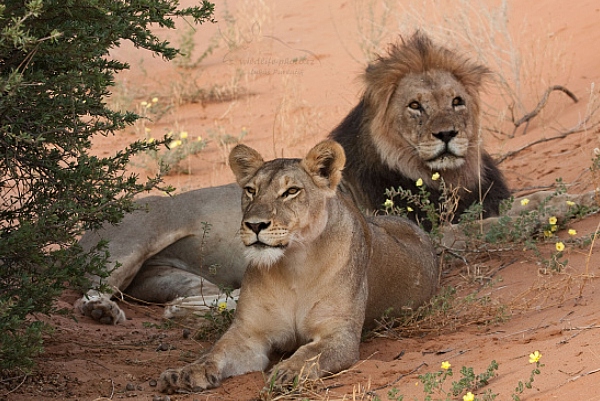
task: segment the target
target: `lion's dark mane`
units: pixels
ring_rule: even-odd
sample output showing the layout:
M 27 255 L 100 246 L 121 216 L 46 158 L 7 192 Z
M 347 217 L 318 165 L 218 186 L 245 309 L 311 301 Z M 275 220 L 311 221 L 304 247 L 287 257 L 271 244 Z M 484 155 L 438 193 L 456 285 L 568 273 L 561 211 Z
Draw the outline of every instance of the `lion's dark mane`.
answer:
M 343 146 L 347 159 L 343 174 L 342 190 L 350 192 L 356 203 L 363 210 L 376 211 L 381 209 L 386 199 L 386 190 L 392 188 L 409 190 L 414 194 L 419 192 L 416 182 L 397 169 L 387 165 L 378 152 L 371 130 L 378 130 L 377 135 L 402 135 L 386 121 L 395 121 L 388 106 L 389 100 L 398 83 L 408 74 L 436 70 L 448 71 L 461 83 L 474 99 L 472 110 L 476 131 L 479 126 L 479 87 L 484 75 L 490 73 L 488 69 L 476 63 L 472 63 L 456 53 L 436 45 L 422 32 L 417 32 L 407 41 L 392 47 L 387 57 L 381 57 L 368 67 L 364 76 L 366 87 L 360 102 L 330 134 L 330 138 L 335 140 Z M 459 188 L 460 200 L 455 215 L 455 223 L 468 207 L 482 199 L 484 217 L 498 215 L 501 202 L 511 196 L 502 174 L 489 154 L 483 148 L 477 152 L 471 152 L 470 169 L 456 169 L 451 175 L 453 182 L 448 183 Z M 440 192 L 434 185 L 426 189 L 431 193 L 430 200 L 439 204 Z M 400 161 L 413 157 L 409 148 L 398 149 Z M 417 175 L 430 180 L 433 171 L 413 171 Z M 424 214 L 416 212 L 408 215 L 414 219 L 422 220 Z M 397 206 L 406 207 L 406 203 L 397 198 L 393 201 Z
M 361 209 L 375 211 L 381 209 L 386 199 L 386 189 L 392 188 L 410 190 L 414 194 L 419 192 L 416 182 L 391 169 L 382 162 L 369 135 L 366 131 L 368 124 L 365 123 L 365 102 L 363 98 L 359 103 L 339 125 L 331 132 L 330 137 L 340 143 L 345 151 L 347 159 L 343 174 L 344 188 L 350 191 L 355 201 Z M 483 203 L 484 217 L 498 215 L 500 203 L 511 196 L 502 174 L 489 154 L 482 149 L 481 154 L 481 192 L 484 196 Z M 479 188 L 467 188 L 468 191 L 461 191 L 461 197 L 456 214 L 456 218 L 472 204 L 479 201 Z M 431 200 L 436 201 L 440 198 L 440 192 L 432 188 L 427 188 L 431 195 Z M 395 199 L 395 205 L 406 208 L 407 204 Z M 423 219 L 422 213 L 413 216 Z

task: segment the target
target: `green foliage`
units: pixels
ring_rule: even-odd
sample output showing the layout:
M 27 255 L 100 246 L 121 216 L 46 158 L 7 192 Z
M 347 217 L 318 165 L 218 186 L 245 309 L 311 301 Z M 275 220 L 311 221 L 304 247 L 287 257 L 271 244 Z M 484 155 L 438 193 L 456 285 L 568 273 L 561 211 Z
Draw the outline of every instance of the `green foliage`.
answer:
M 110 157 L 96 157 L 89 153 L 92 137 L 97 134 L 108 135 L 135 122 L 138 117 L 135 113 L 111 111 L 105 103 L 116 73 L 128 68 L 127 64 L 111 58 L 109 52 L 124 40 L 130 40 L 135 47 L 149 50 L 167 59 L 173 59 L 179 51 L 153 34 L 150 28 L 174 28 L 175 18 L 189 17 L 198 24 L 211 19 L 213 5 L 205 1 L 199 6 L 179 9 L 177 0 L 140 0 L 135 2 L 111 0 L 32 0 L 28 1 L 4 0 L 0 6 L 0 178 L 0 270 L 0 369 L 31 368 L 34 357 L 41 349 L 44 325 L 36 320 L 36 315 L 56 312 L 55 300 L 65 288 L 87 287 L 86 272 L 106 276 L 104 264 L 108 256 L 103 250 L 105 243 L 86 253 L 77 244 L 76 239 L 86 230 L 99 227 L 103 222 L 116 223 L 134 207 L 133 196 L 158 185 L 158 176 L 140 185 L 136 176 L 125 174 L 124 169 L 132 156 L 160 145 L 160 141 L 153 143 L 136 142 Z
M 493 401 L 498 397 L 499 393 L 494 393 L 490 388 L 482 392 L 480 390 L 489 385 L 491 379 L 495 377 L 499 368 L 498 363 L 493 359 L 487 368 L 483 373 L 475 374 L 473 367 L 462 366 L 459 372 L 460 378 L 456 381 L 452 381 L 448 389 L 447 381 L 454 376 L 453 369 L 448 361 L 443 362 L 440 369 L 434 372 L 429 372 L 418 376 L 419 380 L 423 385 L 424 399 L 426 401 L 442 400 L 447 401 L 455 400 L 458 396 L 462 395 L 461 399 L 468 401 Z M 525 382 L 519 381 L 512 395 L 513 401 L 520 401 L 519 395 L 523 393 L 526 389 L 531 389 L 535 376 L 541 373 L 540 368 L 545 366 L 539 362 L 541 355 L 537 350 L 529 356 L 529 363 L 535 364 L 529 378 Z M 388 392 L 388 400 L 401 401 L 404 397 L 398 389 L 394 388 Z

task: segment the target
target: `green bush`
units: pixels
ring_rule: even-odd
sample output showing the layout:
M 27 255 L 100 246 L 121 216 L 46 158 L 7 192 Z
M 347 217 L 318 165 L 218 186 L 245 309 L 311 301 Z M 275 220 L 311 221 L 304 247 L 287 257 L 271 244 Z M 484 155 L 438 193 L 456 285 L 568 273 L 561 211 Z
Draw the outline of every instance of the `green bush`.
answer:
M 109 135 L 134 122 L 139 117 L 133 113 L 111 111 L 104 102 L 117 72 L 128 68 L 127 64 L 111 58 L 109 51 L 127 39 L 138 48 L 146 49 L 167 59 L 173 59 L 179 51 L 161 40 L 149 29 L 159 27 L 174 28 L 176 18 L 191 18 L 198 24 L 211 19 L 214 5 L 205 1 L 200 6 L 179 9 L 177 0 L 33 0 L 29 1 L 5 0 L 0 5 L 0 354 L 0 369 L 31 369 L 35 355 L 41 351 L 43 334 L 47 325 L 40 323 L 35 315 L 57 313 L 55 301 L 65 288 L 86 288 L 86 273 L 105 275 L 104 264 L 107 257 L 101 246 L 86 254 L 77 245 L 76 239 L 83 231 L 100 226 L 103 222 L 118 223 L 125 213 L 134 209 L 133 196 L 158 185 L 159 176 L 140 184 L 135 175 L 126 174 L 124 170 L 132 155 L 159 147 L 164 141 L 150 143 L 136 142 L 113 156 L 102 158 L 89 154 L 93 135 Z

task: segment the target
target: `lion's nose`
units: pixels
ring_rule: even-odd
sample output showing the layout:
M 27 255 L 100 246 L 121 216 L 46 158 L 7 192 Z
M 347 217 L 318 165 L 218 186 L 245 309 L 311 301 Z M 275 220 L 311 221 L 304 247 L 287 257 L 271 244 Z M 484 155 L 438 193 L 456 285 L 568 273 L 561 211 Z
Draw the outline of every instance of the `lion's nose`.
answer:
M 260 222 L 245 222 L 245 225 L 255 233 L 255 234 L 259 234 L 259 232 L 269 227 L 271 223 L 269 222 L 264 221 Z
M 448 130 L 446 131 L 441 131 L 433 134 L 433 136 L 439 139 L 445 143 L 448 144 L 452 139 L 458 135 L 458 131 L 454 130 Z

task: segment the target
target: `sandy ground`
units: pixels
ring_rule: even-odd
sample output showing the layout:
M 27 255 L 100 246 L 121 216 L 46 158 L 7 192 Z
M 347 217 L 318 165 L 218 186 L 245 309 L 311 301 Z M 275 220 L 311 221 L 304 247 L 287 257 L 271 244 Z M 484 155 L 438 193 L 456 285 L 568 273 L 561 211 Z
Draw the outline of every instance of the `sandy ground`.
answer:
M 217 4 L 218 24 L 201 27 L 190 40 L 195 44 L 192 62 L 217 38 L 219 45 L 199 65 L 186 68 L 155 58 L 125 45 L 114 51 L 114 56 L 131 63 L 131 70 L 121 75 L 110 102 L 146 112 L 152 121 L 143 122 L 115 136 L 96 140 L 95 151 L 103 156 L 138 138 L 159 137 L 172 130 L 175 139 L 186 131 L 189 140 L 208 139 L 207 148 L 180 163 L 186 173 L 168 175 L 165 180 L 180 191 L 232 182 L 233 177 L 224 161 L 229 146 L 244 133 L 243 142 L 260 150 L 266 157 L 301 156 L 328 133 L 356 103 L 361 93 L 360 73 L 365 68 L 367 56 L 360 43 L 375 38 L 375 45 L 363 47 L 380 51 L 400 33 L 409 33 L 420 27 L 452 46 L 465 37 L 485 49 L 485 35 L 477 34 L 478 23 L 491 20 L 476 2 L 422 2 L 416 12 L 407 1 L 391 2 L 388 15 L 380 3 L 374 10 L 374 23 L 368 1 L 307 1 L 285 4 L 271 0 L 241 0 L 227 2 L 228 13 L 239 21 L 230 24 L 223 4 Z M 479 393 L 490 390 L 503 400 L 510 399 L 519 381 L 527 381 L 533 367 L 528 361 L 530 352 L 540 350 L 544 366 L 529 390 L 520 397 L 526 400 L 600 400 L 600 337 L 598 275 L 600 265 L 599 244 L 566 245 L 567 266 L 559 273 L 547 271 L 542 262 L 553 254 L 554 239 L 542 248 L 542 257 L 514 249 L 446 267 L 442 285 L 455 287 L 461 297 L 470 294 L 490 302 L 473 301 L 438 318 L 436 327 L 413 334 L 392 332 L 365 339 L 361 347 L 361 361 L 348 371 L 320 383 L 304 396 L 310 399 L 388 399 L 388 390 L 395 388 L 408 399 L 425 397 L 417 375 L 440 370 L 442 361 L 450 361 L 456 381 L 461 366 L 473 367 L 479 374 L 494 360 L 500 365 L 496 376 Z M 485 94 L 488 130 L 482 137 L 491 154 L 499 158 L 516 151 L 499 164 L 516 195 L 552 186 L 559 176 L 573 193 L 589 190 L 600 183 L 589 173 L 594 149 L 600 147 L 599 130 L 585 117 L 600 77 L 600 58 L 594 49 L 600 40 L 600 5 L 594 0 L 579 1 L 575 7 L 558 0 L 527 2 L 509 0 L 505 23 L 490 29 L 501 47 L 515 50 L 504 55 L 501 63 L 487 62 L 497 72 L 515 55 L 522 71 L 518 88 L 523 104 L 512 107 L 515 121 L 536 107 L 548 86 L 563 85 L 580 99 L 576 104 L 560 91 L 551 92 L 546 108 L 529 124 L 514 131 L 510 122 L 497 123 L 499 115 L 511 119 L 498 88 L 490 84 Z M 60 400 L 156 399 L 155 381 L 165 368 L 180 366 L 192 360 L 211 343 L 197 340 L 181 324 L 164 325 L 161 307 L 122 302 L 129 320 L 116 327 L 101 326 L 86 318 L 51 317 L 56 329 L 46 340 L 46 351 L 33 375 L 0 382 L 0 400 Z M 171 400 L 255 400 L 264 384 L 263 373 L 254 373 L 226 380 L 221 388 L 201 394 L 171 396 Z M 600 216 L 595 215 L 570 224 L 580 239 L 598 230 Z M 142 177 L 155 173 L 157 166 L 149 157 L 136 159 L 131 169 Z M 188 25 L 182 24 L 177 32 L 162 32 L 175 43 L 180 43 Z M 79 295 L 68 293 L 59 301 L 68 308 Z M 467 25 L 458 9 L 469 3 Z M 438 32 L 457 32 L 452 40 Z M 557 237 L 566 240 L 570 236 L 562 230 Z M 475 58 L 479 57 L 473 48 L 465 48 Z M 510 33 L 512 42 L 501 34 Z

